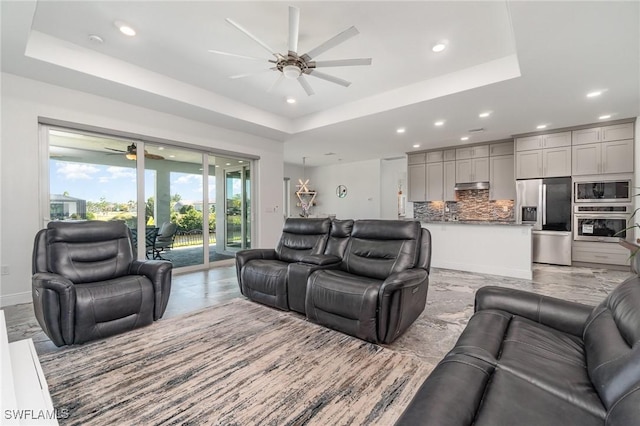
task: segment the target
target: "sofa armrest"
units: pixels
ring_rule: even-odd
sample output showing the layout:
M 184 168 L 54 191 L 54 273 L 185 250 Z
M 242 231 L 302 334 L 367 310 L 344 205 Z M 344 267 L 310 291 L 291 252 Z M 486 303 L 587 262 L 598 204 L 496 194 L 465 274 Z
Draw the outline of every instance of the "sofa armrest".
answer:
M 148 278 L 152 282 L 154 289 L 154 320 L 160 319 L 163 315 L 166 309 L 171 291 L 172 263 L 168 261 L 156 260 L 150 260 L 144 261 L 134 260 L 130 267 L 130 274 L 137 275 L 142 275 Z
M 491 286 L 479 288 L 475 296 L 475 311 L 490 309 L 502 310 L 512 314 L 524 317 L 539 323 L 576 336 L 581 337 L 587 319 L 594 307 L 587 305 L 520 290 Z
M 74 284 L 68 279 L 60 275 L 47 272 L 40 272 L 33 275 L 32 280 L 32 295 L 34 306 L 34 312 L 37 320 L 44 332 L 53 342 L 57 347 L 73 344 L 74 338 L 75 311 L 76 299 L 76 292 Z
M 428 274 L 426 270 L 421 268 L 414 268 L 391 274 L 382 284 L 378 296 L 379 311 L 378 316 L 378 338 L 381 343 L 390 343 L 406 330 L 423 311 L 426 303 L 428 284 Z
M 299 262 L 308 264 L 321 266 L 336 265 L 340 263 L 342 259 L 340 257 L 332 255 L 324 255 L 306 255 L 299 259 Z

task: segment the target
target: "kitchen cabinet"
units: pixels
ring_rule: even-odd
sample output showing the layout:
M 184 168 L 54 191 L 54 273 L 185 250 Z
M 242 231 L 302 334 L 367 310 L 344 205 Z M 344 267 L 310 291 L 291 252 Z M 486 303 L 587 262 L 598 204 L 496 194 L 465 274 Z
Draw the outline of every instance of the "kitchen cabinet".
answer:
M 426 163 L 431 163 L 442 162 L 443 160 L 443 151 L 434 151 L 430 152 L 426 152 Z
M 572 132 L 561 132 L 544 135 L 540 135 L 516 139 L 516 179 L 522 179 L 548 177 L 554 177 L 571 176 L 572 166 L 571 160 L 572 154 L 571 146 Z
M 571 146 L 572 142 L 572 132 L 561 132 L 520 138 L 516 139 L 516 151 L 524 151 L 548 148 L 556 148 L 566 146 Z
M 577 145 L 590 144 L 600 142 L 607 142 L 620 140 L 633 139 L 634 135 L 633 123 L 624 123 L 615 125 L 590 128 L 578 130 L 572 132 L 572 144 Z
M 456 149 L 456 160 L 463 160 L 475 158 L 489 157 L 489 145 L 479 145 L 477 146 L 465 147 Z
M 463 160 L 456 160 L 456 183 L 485 182 L 489 180 L 489 157 L 485 157 L 481 158 L 474 158 Z
M 455 161 L 456 157 L 456 150 L 454 149 L 444 150 L 444 155 L 443 155 L 445 163 L 447 161 Z
M 572 162 L 572 171 L 573 175 L 606 174 L 613 173 L 629 173 L 633 172 L 633 139 L 629 139 L 585 144 L 573 145 Z
M 426 201 L 426 164 L 410 164 L 408 167 L 408 201 L 415 202 Z
M 409 154 L 408 157 L 408 165 L 419 164 L 424 164 L 426 161 L 426 154 L 424 153 L 416 153 L 414 154 Z
M 501 156 L 494 156 L 490 157 L 490 185 L 489 196 L 491 200 L 515 200 L 516 196 L 516 192 L 514 166 L 514 155 L 503 155 Z
M 489 152 L 490 156 L 494 156 L 511 155 L 514 153 L 514 145 L 513 140 L 509 142 L 497 143 L 490 145 Z
M 443 170 L 444 180 L 443 185 L 444 201 L 456 201 L 455 187 L 456 181 L 456 161 L 445 161 L 443 164 L 444 172 Z M 445 152 L 445 159 L 446 157 L 446 150 Z
M 443 172 L 443 161 L 430 163 L 426 163 L 426 201 L 441 201 L 444 199 L 443 188 L 444 173 Z
M 572 262 L 579 262 L 598 263 L 612 265 L 629 265 L 629 251 L 618 244 L 606 242 L 597 242 L 573 241 L 572 246 Z

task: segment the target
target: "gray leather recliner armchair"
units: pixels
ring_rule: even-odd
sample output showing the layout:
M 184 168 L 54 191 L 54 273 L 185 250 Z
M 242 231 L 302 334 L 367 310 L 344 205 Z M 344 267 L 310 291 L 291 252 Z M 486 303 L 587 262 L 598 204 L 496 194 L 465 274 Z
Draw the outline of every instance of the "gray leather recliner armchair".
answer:
M 131 232 L 123 222 L 88 221 L 84 222 L 50 222 L 47 228 L 38 232 L 34 241 L 33 262 L 32 293 L 36 318 L 43 330 L 56 346 L 78 344 L 112 335 L 150 324 L 163 316 L 170 296 L 172 264 L 166 261 L 137 261 L 133 255 Z

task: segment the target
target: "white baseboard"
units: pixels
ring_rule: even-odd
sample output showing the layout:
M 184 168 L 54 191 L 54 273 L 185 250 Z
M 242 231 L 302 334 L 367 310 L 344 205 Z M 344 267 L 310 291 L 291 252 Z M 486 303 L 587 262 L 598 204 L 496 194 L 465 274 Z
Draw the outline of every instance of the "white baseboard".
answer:
M 14 305 L 26 303 L 32 303 L 32 294 L 29 290 L 28 292 L 24 292 L 5 295 L 0 295 L 0 307 L 4 307 Z
M 432 262 L 432 267 L 478 273 L 494 275 L 531 280 L 533 275 L 531 269 L 519 269 L 506 267 L 502 267 L 494 265 L 489 266 L 480 264 L 449 262 L 443 261 L 445 262 Z

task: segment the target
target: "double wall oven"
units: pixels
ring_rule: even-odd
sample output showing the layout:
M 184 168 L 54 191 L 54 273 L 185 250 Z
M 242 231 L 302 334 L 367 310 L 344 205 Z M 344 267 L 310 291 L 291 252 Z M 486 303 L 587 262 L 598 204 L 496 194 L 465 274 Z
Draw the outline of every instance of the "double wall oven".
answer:
M 618 242 L 620 238 L 628 239 L 629 235 L 626 229 L 629 225 L 628 221 L 633 211 L 632 202 L 632 192 L 631 178 L 610 180 L 582 180 L 574 182 L 574 197 L 573 228 L 574 240 L 579 241 L 612 242 Z

